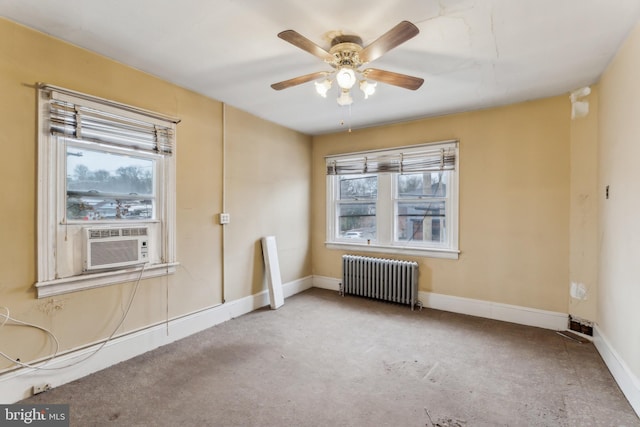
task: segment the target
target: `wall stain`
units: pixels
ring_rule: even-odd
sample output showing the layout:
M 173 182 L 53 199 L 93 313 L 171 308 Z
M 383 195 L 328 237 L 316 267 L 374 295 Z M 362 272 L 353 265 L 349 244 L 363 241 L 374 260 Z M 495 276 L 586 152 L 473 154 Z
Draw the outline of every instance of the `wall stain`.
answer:
M 61 311 L 64 307 L 64 300 L 51 298 L 39 304 L 38 305 L 38 309 L 44 313 L 49 316 L 53 316 L 59 311 Z

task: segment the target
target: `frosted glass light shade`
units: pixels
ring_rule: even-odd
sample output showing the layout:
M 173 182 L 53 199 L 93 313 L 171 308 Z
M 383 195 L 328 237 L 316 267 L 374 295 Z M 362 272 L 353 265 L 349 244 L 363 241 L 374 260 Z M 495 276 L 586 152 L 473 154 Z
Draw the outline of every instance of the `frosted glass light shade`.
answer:
M 326 98 L 328 90 L 330 89 L 332 84 L 330 79 L 326 79 L 322 82 L 315 82 L 315 87 L 318 94 L 325 98 Z
M 337 72 L 336 76 L 336 80 L 339 86 L 343 89 L 351 89 L 356 81 L 356 77 L 353 69 L 344 67 Z
M 352 104 L 353 100 L 350 94 L 348 89 L 343 89 L 341 93 L 340 97 L 337 98 L 337 103 L 342 106 L 346 106 Z
M 372 96 L 375 92 L 377 83 L 376 82 L 372 83 L 366 81 L 366 80 L 362 80 L 364 81 L 361 81 L 359 86 L 362 91 L 364 94 L 364 96 L 366 100 L 371 94 Z

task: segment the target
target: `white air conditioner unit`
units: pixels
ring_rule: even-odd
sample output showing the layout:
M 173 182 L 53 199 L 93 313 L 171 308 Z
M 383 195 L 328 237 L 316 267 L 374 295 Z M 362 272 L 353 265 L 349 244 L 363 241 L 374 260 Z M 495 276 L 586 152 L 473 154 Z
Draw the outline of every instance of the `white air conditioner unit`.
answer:
M 149 253 L 148 240 L 148 227 L 95 227 L 93 228 L 84 228 L 83 242 L 84 264 L 84 271 L 87 271 L 129 266 L 148 262 Z

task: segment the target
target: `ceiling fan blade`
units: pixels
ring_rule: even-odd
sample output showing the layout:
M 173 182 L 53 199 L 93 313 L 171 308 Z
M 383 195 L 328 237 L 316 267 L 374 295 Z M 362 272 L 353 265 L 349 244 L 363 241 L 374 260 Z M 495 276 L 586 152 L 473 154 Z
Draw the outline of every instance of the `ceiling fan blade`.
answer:
M 367 78 L 373 80 L 400 87 L 407 89 L 416 90 L 422 86 L 424 79 L 411 76 L 383 70 L 375 69 L 367 69 L 363 71 L 363 75 Z
M 335 59 L 330 53 L 323 49 L 319 46 L 297 32 L 293 30 L 286 30 L 279 33 L 278 37 L 288 42 L 301 49 L 306 51 L 319 58 L 327 62 L 331 62 Z
M 370 62 L 380 57 L 385 53 L 410 39 L 417 35 L 419 33 L 419 29 L 412 23 L 408 21 L 402 21 L 386 33 L 364 48 L 359 54 L 360 60 L 364 63 Z
M 317 72 L 297 77 L 291 79 L 276 83 L 272 84 L 271 87 L 276 90 L 280 90 L 295 86 L 301 84 L 314 80 L 318 79 L 327 75 L 331 73 L 322 71 L 323 72 Z

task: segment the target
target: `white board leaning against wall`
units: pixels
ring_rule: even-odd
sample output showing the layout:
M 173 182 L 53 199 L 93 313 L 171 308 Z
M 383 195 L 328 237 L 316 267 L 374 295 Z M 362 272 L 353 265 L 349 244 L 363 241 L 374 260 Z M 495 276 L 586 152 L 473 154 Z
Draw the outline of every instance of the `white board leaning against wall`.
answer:
M 282 288 L 282 284 L 275 236 L 267 236 L 262 238 L 262 248 L 269 291 L 270 305 L 271 309 L 276 309 L 284 304 L 284 300 Z

